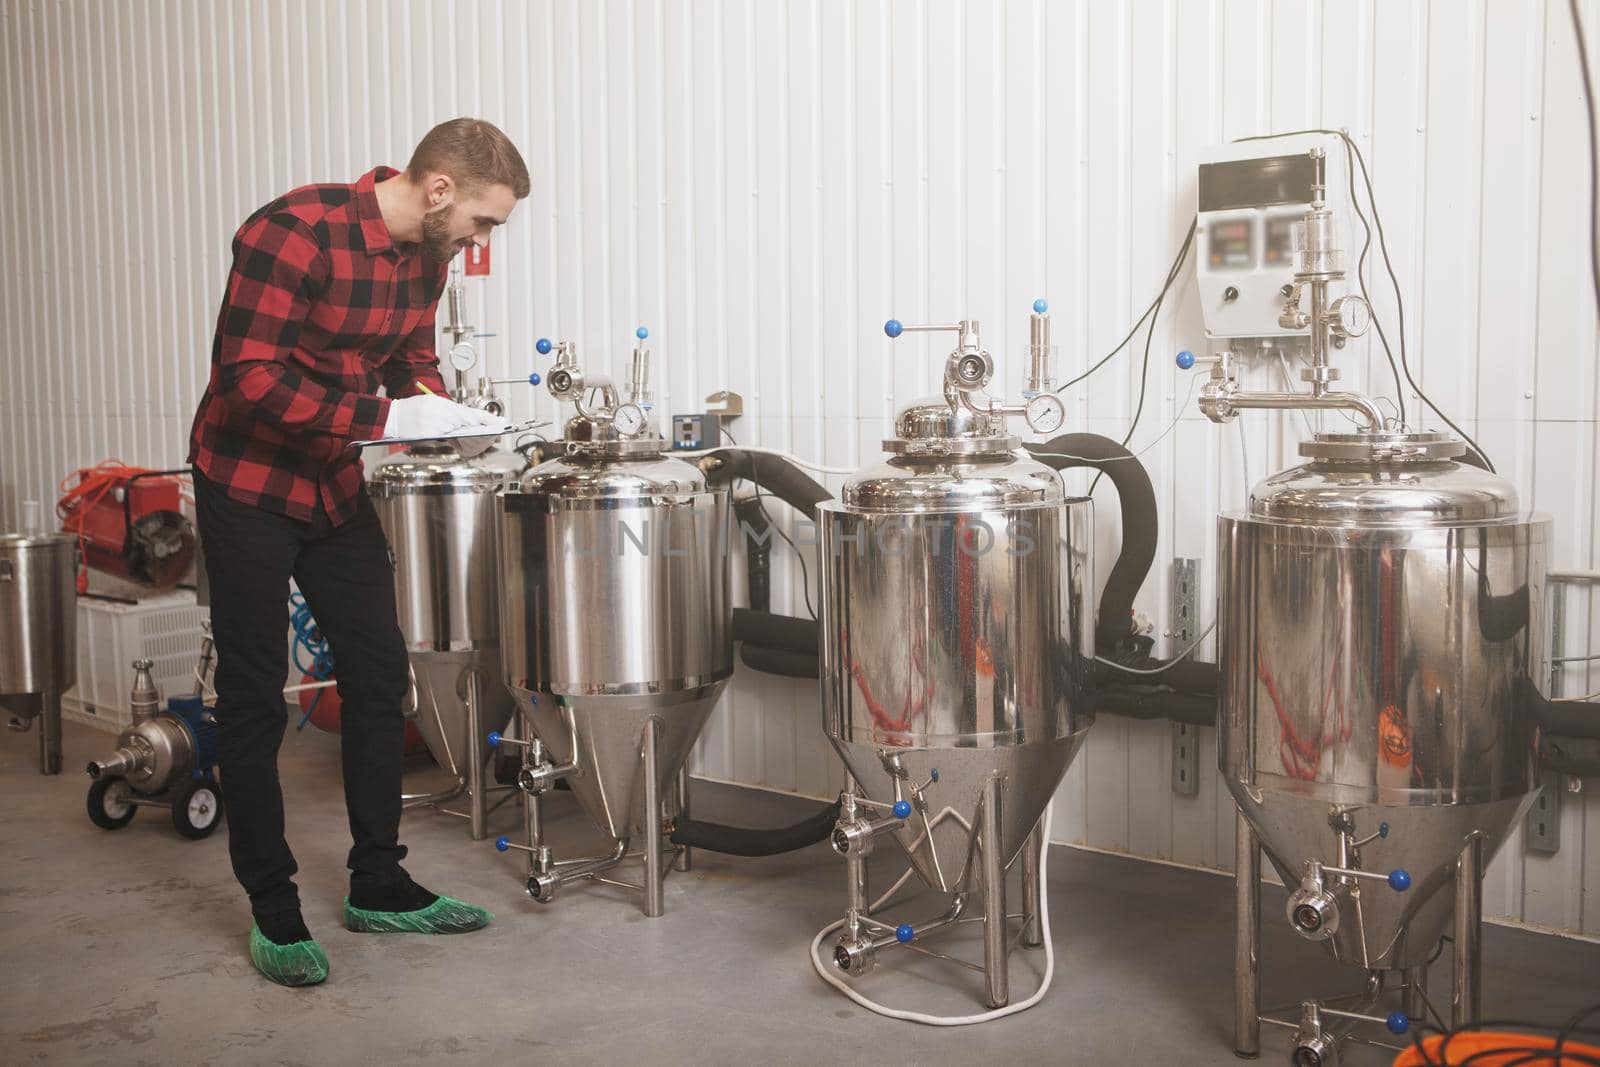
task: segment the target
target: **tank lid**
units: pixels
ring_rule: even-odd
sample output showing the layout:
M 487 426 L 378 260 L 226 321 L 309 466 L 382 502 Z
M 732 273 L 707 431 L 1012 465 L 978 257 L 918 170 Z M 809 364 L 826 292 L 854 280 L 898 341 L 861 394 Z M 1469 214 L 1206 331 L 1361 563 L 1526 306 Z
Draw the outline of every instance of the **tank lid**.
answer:
M 448 442 L 423 442 L 411 446 L 407 450 L 384 461 L 369 475 L 369 485 L 382 488 L 439 485 L 484 485 L 495 486 L 513 483 L 524 464 L 518 456 L 496 449 L 471 458 L 463 456 L 455 444 Z
M 621 455 L 594 448 L 576 448 L 565 456 L 554 458 L 525 471 L 512 492 L 566 498 L 627 498 L 702 492 L 706 490 L 706 480 L 699 468 L 680 459 L 656 452 Z
M 1452 459 L 1467 452 L 1465 444 L 1450 434 L 1433 432 L 1337 433 L 1316 433 L 1313 439 L 1302 442 L 1299 447 L 1300 455 L 1310 458 L 1333 461 L 1400 463 L 1404 462 Z
M 891 454 L 957 456 L 1003 455 L 1020 446 L 1020 438 L 1006 432 L 1004 421 L 941 397 L 915 401 L 897 413 L 895 423 L 895 436 L 882 441 L 883 450 Z
M 620 433 L 612 420 L 573 415 L 565 424 L 564 437 L 569 453 L 576 454 L 580 452 L 613 457 L 635 457 L 657 455 L 668 451 L 668 442 L 651 426 L 637 436 L 627 437 Z
M 910 513 L 978 510 L 995 507 L 1036 506 L 1061 502 L 1066 498 L 1063 484 L 1053 469 L 1029 457 L 1004 451 L 938 455 L 906 454 L 892 456 L 884 465 L 859 472 L 846 482 L 839 497 L 844 506 L 862 511 Z
M 1516 488 L 1496 474 L 1455 460 L 1466 448 L 1458 439 L 1446 434 L 1327 434 L 1302 445 L 1302 452 L 1312 457 L 1312 462 L 1269 477 L 1251 488 L 1249 508 L 1251 516 L 1287 522 L 1341 526 L 1416 526 L 1513 521 L 1521 514 Z

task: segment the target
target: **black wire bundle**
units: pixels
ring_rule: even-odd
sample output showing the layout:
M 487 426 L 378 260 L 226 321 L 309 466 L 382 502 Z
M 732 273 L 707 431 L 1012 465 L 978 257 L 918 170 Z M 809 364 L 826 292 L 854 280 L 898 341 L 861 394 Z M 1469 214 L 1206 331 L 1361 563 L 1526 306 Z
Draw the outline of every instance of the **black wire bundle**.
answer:
M 1553 1044 L 1548 1047 L 1506 1044 L 1496 1048 L 1477 1051 L 1458 1059 L 1451 1058 L 1449 1049 L 1452 1039 L 1461 1033 L 1494 1029 L 1507 1029 L 1517 1031 L 1538 1031 L 1545 1028 L 1519 1020 L 1484 1020 L 1446 1029 L 1435 1029 L 1423 1023 L 1415 1027 L 1413 1048 L 1425 1067 L 1479 1067 L 1492 1062 L 1501 1067 L 1600 1067 L 1600 1058 L 1590 1053 L 1570 1050 L 1564 1046 L 1577 1034 L 1600 1034 L 1600 1027 L 1583 1025 L 1585 1020 L 1600 1013 L 1600 1002 L 1578 1012 L 1557 1029 Z M 1437 1060 L 1424 1043 L 1432 1035 L 1443 1035 L 1437 1049 Z M 1511 1059 L 1499 1059 L 1507 1056 L 1516 1057 Z

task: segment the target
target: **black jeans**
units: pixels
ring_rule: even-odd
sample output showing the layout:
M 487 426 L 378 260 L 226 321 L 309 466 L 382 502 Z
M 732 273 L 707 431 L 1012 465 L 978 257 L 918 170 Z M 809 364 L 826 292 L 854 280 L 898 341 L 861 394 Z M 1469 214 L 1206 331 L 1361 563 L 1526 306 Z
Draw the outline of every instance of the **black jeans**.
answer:
M 348 857 L 352 887 L 377 886 L 406 879 L 400 863 L 407 851 L 398 842 L 404 733 L 402 704 L 408 685 L 407 654 L 396 616 L 393 563 L 375 508 L 363 492 L 356 515 L 335 527 L 321 509 L 306 523 L 228 498 L 221 488 L 194 474 L 198 526 L 210 588 L 211 616 L 218 659 L 215 679 L 221 785 L 226 806 L 231 862 L 257 916 L 297 909 L 296 863 L 284 836 L 284 807 L 276 762 L 288 719 L 283 691 L 288 670 L 287 599 L 290 577 L 296 581 L 333 653 L 339 698 L 344 789 L 353 845 Z

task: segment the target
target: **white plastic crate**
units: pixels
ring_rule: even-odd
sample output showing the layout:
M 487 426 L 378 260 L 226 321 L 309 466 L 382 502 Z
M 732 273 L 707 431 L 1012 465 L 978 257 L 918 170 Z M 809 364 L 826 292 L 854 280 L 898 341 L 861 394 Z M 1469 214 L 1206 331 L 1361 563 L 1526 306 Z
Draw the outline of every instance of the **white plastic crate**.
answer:
M 181 591 L 147 598 L 132 605 L 80 597 L 77 602 L 78 684 L 62 697 L 63 717 L 117 733 L 131 722 L 129 698 L 134 675 L 132 664 L 138 657 L 153 660 L 152 676 L 163 698 L 193 693 L 195 685 L 193 673 L 197 665 L 208 609 L 196 604 L 193 591 Z

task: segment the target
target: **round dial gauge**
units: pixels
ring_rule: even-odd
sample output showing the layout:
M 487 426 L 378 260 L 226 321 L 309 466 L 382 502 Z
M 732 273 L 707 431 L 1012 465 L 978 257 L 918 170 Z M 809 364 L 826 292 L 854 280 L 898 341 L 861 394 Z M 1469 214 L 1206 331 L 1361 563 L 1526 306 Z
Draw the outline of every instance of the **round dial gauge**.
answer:
M 613 414 L 613 424 L 619 433 L 627 437 L 635 437 L 645 429 L 647 421 L 644 411 L 635 403 L 624 403 L 617 408 Z
M 464 342 L 453 346 L 448 354 L 449 363 L 456 371 L 465 372 L 475 368 L 477 361 L 477 354 L 472 345 Z
M 1336 300 L 1330 308 L 1335 320 L 1336 329 L 1349 337 L 1358 337 L 1367 332 L 1371 325 L 1372 317 L 1370 306 L 1363 298 L 1353 295 L 1347 295 Z
M 1065 407 L 1061 399 L 1053 393 L 1043 393 L 1032 398 L 1027 402 L 1024 415 L 1026 423 L 1033 432 L 1044 434 L 1053 433 L 1062 426 L 1065 420 Z

